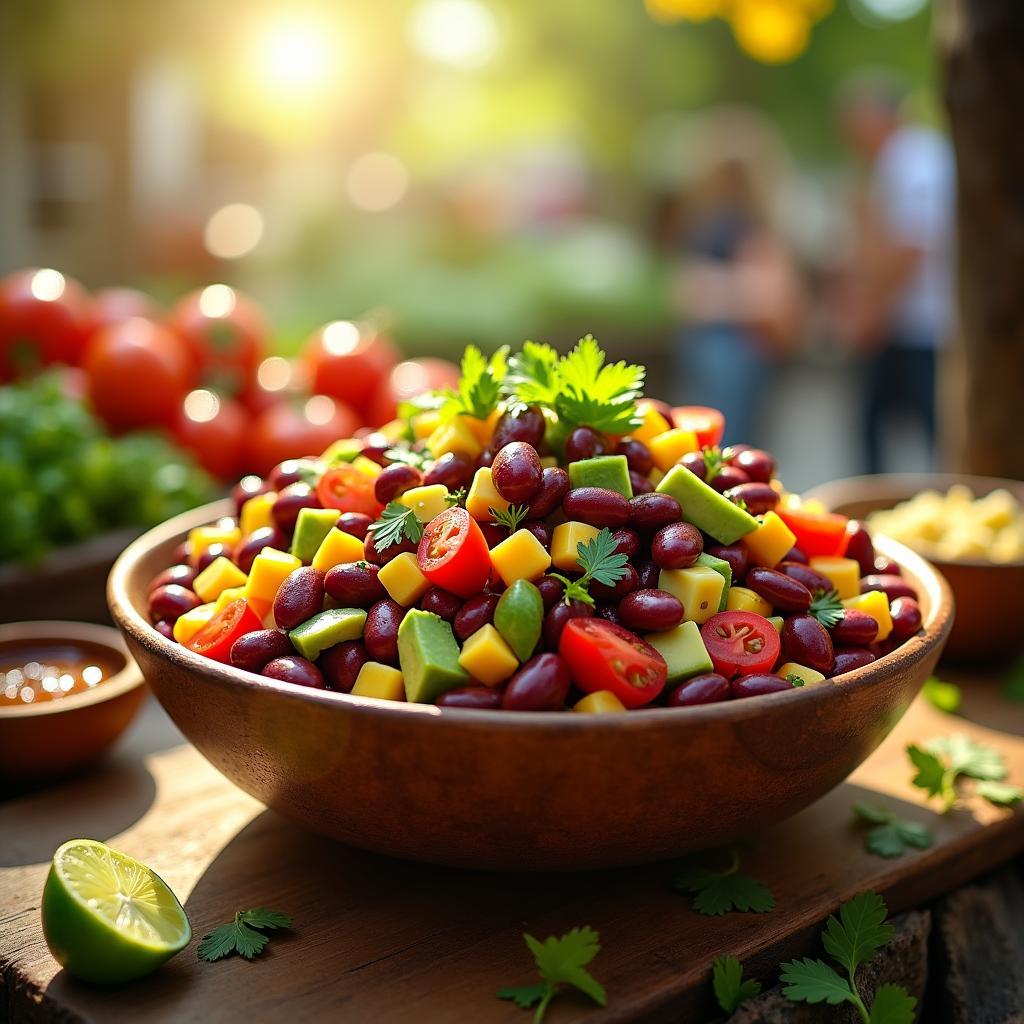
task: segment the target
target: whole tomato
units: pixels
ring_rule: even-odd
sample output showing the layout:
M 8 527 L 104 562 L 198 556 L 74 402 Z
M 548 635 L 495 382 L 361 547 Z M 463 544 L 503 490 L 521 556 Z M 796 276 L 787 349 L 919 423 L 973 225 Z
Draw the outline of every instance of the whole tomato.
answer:
M 200 382 L 214 386 L 219 391 L 235 395 L 243 392 L 253 379 L 267 345 L 268 329 L 264 316 L 257 305 L 243 294 L 223 284 L 216 284 L 184 296 L 172 309 L 167 320 L 167 326 L 183 340 L 192 356 Z
M 247 443 L 252 421 L 242 406 L 230 397 L 205 389 L 190 391 L 181 403 L 171 431 L 177 443 L 191 451 L 201 466 L 213 475 L 225 481 L 236 480 L 246 468 Z
M 0 380 L 10 379 L 22 372 L 53 363 L 78 364 L 93 326 L 93 307 L 91 298 L 78 282 L 51 269 L 24 269 L 0 279 Z
M 382 383 L 374 396 L 368 414 L 369 421 L 374 425 L 380 425 L 394 418 L 398 402 L 411 398 L 427 390 L 458 386 L 460 371 L 456 365 L 446 360 L 429 358 L 413 359 L 399 363 Z
M 311 391 L 339 399 L 365 415 L 369 409 L 376 391 L 395 364 L 397 357 L 393 344 L 382 334 L 369 325 L 360 325 L 347 321 L 336 321 L 323 326 L 311 335 L 303 350 L 303 359 L 308 369 Z
M 146 319 L 136 317 L 99 329 L 89 340 L 83 361 L 87 379 L 86 394 L 94 409 L 112 431 L 119 432 L 141 427 L 172 424 L 177 416 L 183 399 L 191 384 L 192 368 L 188 353 L 179 339 L 163 326 Z
M 354 411 L 343 403 L 324 395 L 315 395 L 305 399 L 289 398 L 264 410 L 256 419 L 251 429 L 248 460 L 250 470 L 264 476 L 277 464 L 288 459 L 319 455 L 336 440 L 353 435 L 362 422 Z
M 94 315 L 94 329 L 120 323 L 136 317 L 157 321 L 162 318 L 163 313 L 154 301 L 144 292 L 129 288 L 111 288 L 98 291 L 93 295 Z
M 279 403 L 289 396 L 297 394 L 308 394 L 305 384 L 305 376 L 304 367 L 296 361 L 279 356 L 269 356 L 260 363 L 255 377 L 239 394 L 239 399 L 253 417 L 257 416 L 271 406 Z

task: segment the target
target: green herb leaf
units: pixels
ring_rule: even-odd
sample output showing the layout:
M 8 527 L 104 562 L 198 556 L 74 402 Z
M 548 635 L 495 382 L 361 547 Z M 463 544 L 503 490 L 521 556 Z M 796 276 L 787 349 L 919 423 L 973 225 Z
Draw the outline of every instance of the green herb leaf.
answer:
M 871 805 L 855 804 L 853 809 L 855 814 L 860 820 L 875 826 L 865 835 L 865 846 L 868 851 L 885 858 L 893 858 L 903 855 L 908 847 L 923 849 L 929 848 L 934 843 L 934 836 L 926 827 L 910 820 L 898 819 L 895 814 L 885 808 Z
M 685 864 L 673 878 L 675 888 L 693 893 L 691 904 L 694 910 L 709 916 L 716 916 L 734 910 L 748 912 L 766 912 L 774 908 L 775 900 L 770 890 L 752 877 L 738 872 L 739 862 L 739 849 L 734 847 L 731 852 L 731 864 L 723 871 L 714 871 L 698 864 Z
M 413 509 L 393 501 L 387 505 L 380 518 L 368 528 L 373 536 L 374 546 L 378 553 L 406 539 L 417 544 L 423 535 L 423 526 L 417 518 Z
M 448 507 L 452 507 L 463 504 L 467 495 L 467 489 L 463 487 L 455 491 L 445 495 L 444 500 Z
M 871 1007 L 868 1024 L 913 1024 L 915 1017 L 916 998 L 910 996 L 905 989 L 900 986 L 888 984 L 879 986 L 876 990 L 873 1003 Z
M 757 996 L 761 991 L 761 985 L 757 980 L 751 979 L 744 980 L 742 965 L 736 957 L 729 955 L 716 957 L 712 966 L 712 976 L 714 992 L 720 1007 L 728 1014 L 733 1014 L 743 1002 Z
M 1024 798 L 1024 790 L 1016 786 L 996 781 L 980 781 L 976 787 L 976 793 L 991 803 L 998 806 L 1010 806 L 1019 802 Z
M 890 941 L 894 931 L 893 927 L 886 922 L 887 908 L 882 898 L 873 892 L 864 892 L 841 905 L 838 920 L 833 914 L 829 917 L 822 938 L 826 951 L 845 968 L 852 978 L 859 965 L 871 959 L 880 948 Z
M 930 753 L 947 761 L 950 769 L 958 774 L 964 774 L 979 780 L 1001 780 L 1005 778 L 1007 771 L 1004 758 L 999 751 L 985 744 L 978 742 L 963 734 L 958 734 L 946 737 L 938 737 L 926 743 L 926 748 Z
M 507 986 L 498 990 L 498 998 L 513 1001 L 521 1008 L 526 1009 L 530 1008 L 543 999 L 552 987 L 549 982 L 539 982 L 533 985 L 523 986 Z
M 721 449 L 716 446 L 702 448 L 705 471 L 705 482 L 709 483 L 717 477 L 725 463 Z
M 385 450 L 383 454 L 393 463 L 400 463 L 410 465 L 422 470 L 433 460 L 429 452 L 416 450 L 411 448 L 396 446 Z
M 814 592 L 809 612 L 825 629 L 831 629 L 843 618 L 844 608 L 835 589 L 828 591 L 819 589 Z
M 497 350 L 488 360 L 475 345 L 468 345 L 464 351 L 461 362 L 461 375 L 457 391 L 443 409 L 445 415 L 465 414 L 480 419 L 486 419 L 497 406 L 501 393 L 501 383 L 506 374 L 506 360 L 509 349 L 507 345 Z
M 553 408 L 559 389 L 558 363 L 559 357 L 555 349 L 547 344 L 527 341 L 520 351 L 509 357 L 507 369 L 503 382 L 502 391 L 510 400 L 509 407 L 512 414 L 519 414 L 528 407 L 534 405 Z
M 507 510 L 500 510 L 490 507 L 489 511 L 495 521 L 507 528 L 510 534 L 516 532 L 523 521 L 527 518 L 529 511 L 529 505 L 525 503 L 521 505 L 510 505 Z
M 783 995 L 792 1001 L 801 1001 L 811 1003 L 825 1002 L 833 1005 L 855 1001 L 855 996 L 848 983 L 834 969 L 819 959 L 804 958 L 794 960 L 781 965 L 780 979 L 784 984 Z
M 607 586 L 612 586 L 627 575 L 628 555 L 615 550 L 617 543 L 610 530 L 606 527 L 587 542 L 579 542 L 577 546 L 577 562 L 584 571 L 584 576 Z
M 232 922 L 219 926 L 203 937 L 197 951 L 198 958 L 212 962 L 236 952 L 249 960 L 260 954 L 269 941 L 269 937 L 255 929 L 268 929 L 273 930 L 291 927 L 292 919 L 287 915 L 261 907 L 236 912 Z
M 947 786 L 946 769 L 941 760 L 934 754 L 915 745 L 910 745 L 906 748 L 909 759 L 917 771 L 911 781 L 914 786 L 924 789 L 930 798 L 942 794 Z
M 803 687 L 805 683 L 804 679 L 796 673 L 788 673 L 786 677 L 786 681 L 789 682 L 792 687 Z
M 884 808 L 876 805 L 870 805 L 856 802 L 853 806 L 853 811 L 856 817 L 860 820 L 867 823 L 876 825 L 889 823 L 893 820 L 893 816 L 891 812 Z
M 961 702 L 961 691 L 956 685 L 941 680 L 933 676 L 925 681 L 922 690 L 924 697 L 937 709 L 951 714 L 957 711 Z

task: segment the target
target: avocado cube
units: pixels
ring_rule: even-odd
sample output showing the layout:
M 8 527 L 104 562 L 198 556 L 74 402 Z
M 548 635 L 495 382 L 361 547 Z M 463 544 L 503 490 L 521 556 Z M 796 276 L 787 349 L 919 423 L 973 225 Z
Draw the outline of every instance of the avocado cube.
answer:
M 460 650 L 450 624 L 435 614 L 414 608 L 405 614 L 398 631 L 399 661 L 404 679 L 406 696 L 409 702 L 432 703 L 443 693 L 452 688 L 469 684 L 469 673 L 459 664 Z
M 622 454 L 599 456 L 570 463 L 568 469 L 571 488 L 588 487 L 600 487 L 618 492 L 628 499 L 632 497 L 633 493 L 626 456 Z
M 298 513 L 290 551 L 305 564 L 311 563 L 322 542 L 338 521 L 339 513 L 336 509 L 302 508 Z
M 669 631 L 646 635 L 645 639 L 662 655 L 668 666 L 668 674 L 667 679 L 669 683 L 678 683 L 700 674 L 713 671 L 713 664 L 703 642 L 697 622 L 687 621 Z
M 723 612 L 726 608 L 732 581 L 732 572 L 730 562 L 703 552 L 698 557 L 695 564 L 712 569 L 722 575 L 724 580 L 724 586 L 718 610 Z
M 289 632 L 289 638 L 299 654 L 310 660 L 315 660 L 321 652 L 342 642 L 360 639 L 366 619 L 366 611 L 362 609 L 338 608 L 319 612 Z
M 674 466 L 657 486 L 656 491 L 671 495 L 679 501 L 683 511 L 683 520 L 691 523 L 723 544 L 731 544 L 758 528 L 758 521 L 683 466 Z

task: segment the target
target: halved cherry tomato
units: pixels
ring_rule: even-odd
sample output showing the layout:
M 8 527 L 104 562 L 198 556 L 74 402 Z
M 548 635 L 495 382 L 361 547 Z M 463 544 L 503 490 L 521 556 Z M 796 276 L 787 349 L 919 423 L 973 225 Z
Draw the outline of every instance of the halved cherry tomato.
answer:
M 676 427 L 693 431 L 696 435 L 701 448 L 720 445 L 724 434 L 725 420 L 723 413 L 715 408 L 700 406 L 683 406 L 673 408 L 673 419 Z
M 321 478 L 316 489 L 317 497 L 323 508 L 334 508 L 340 511 L 362 513 L 376 519 L 384 507 L 374 497 L 374 479 L 359 470 L 348 465 L 342 465 L 327 471 Z
M 729 678 L 736 676 L 770 672 L 778 659 L 781 649 L 780 637 L 774 627 L 765 617 L 752 612 L 728 611 L 711 616 L 700 628 L 701 635 L 716 672 Z
M 228 663 L 231 647 L 240 636 L 263 627 L 261 619 L 243 598 L 239 598 L 231 602 L 200 629 L 186 644 L 188 649 L 218 662 Z
M 841 557 L 845 554 L 850 538 L 847 527 L 849 521 L 847 516 L 835 513 L 824 512 L 820 513 L 810 512 L 799 507 L 791 508 L 780 507 L 776 511 L 796 537 L 795 545 L 809 557 Z
M 487 543 L 479 525 L 464 508 L 454 506 L 435 517 L 426 527 L 418 546 L 417 559 L 419 569 L 433 585 L 441 587 L 461 597 L 467 598 L 482 591 L 490 576 L 491 562 Z
M 661 654 L 647 642 L 625 628 L 599 618 L 575 618 L 566 623 L 559 644 L 559 654 L 567 664 L 574 684 L 586 692 L 611 691 L 628 710 L 648 704 L 656 698 L 666 683 L 667 665 Z

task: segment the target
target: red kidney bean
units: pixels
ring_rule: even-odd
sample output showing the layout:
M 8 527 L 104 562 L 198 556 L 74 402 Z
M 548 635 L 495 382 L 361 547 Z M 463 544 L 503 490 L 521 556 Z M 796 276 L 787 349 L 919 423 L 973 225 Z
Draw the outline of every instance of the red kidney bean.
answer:
M 827 675 L 832 669 L 834 657 L 832 641 L 828 633 L 816 619 L 809 615 L 803 614 L 789 617 L 785 619 L 781 636 L 783 657 L 787 661 L 793 661 Z
M 732 571 L 732 584 L 737 586 L 743 579 L 747 571 L 749 562 L 749 556 L 745 547 L 738 545 L 710 545 L 705 548 L 707 554 L 728 562 Z
M 183 614 L 198 606 L 202 603 L 199 597 L 192 590 L 178 584 L 168 584 L 155 589 L 149 594 L 148 603 L 149 616 L 153 621 L 164 620 L 174 623 Z
M 901 577 L 890 574 L 871 574 L 860 579 L 860 592 L 880 591 L 885 593 L 889 600 L 893 601 L 901 597 L 911 598 L 916 601 L 917 595 L 916 590 Z
M 869 650 L 857 647 L 842 647 L 835 651 L 833 668 L 829 674 L 830 678 L 858 669 L 876 660 L 876 655 Z
M 541 485 L 543 471 L 537 451 L 533 446 L 525 442 L 515 441 L 506 445 L 496 452 L 492 465 L 492 481 L 497 491 L 505 500 L 516 504 L 529 501 L 538 491 Z
M 708 482 L 712 488 L 721 493 L 746 483 L 750 482 L 750 477 L 742 470 L 733 466 L 726 465 L 721 467 L 716 475 Z
M 282 533 L 289 536 L 293 533 L 299 511 L 303 508 L 317 508 L 321 506 L 312 487 L 304 482 L 299 481 L 290 484 L 279 492 L 271 511 L 275 524 Z
M 605 454 L 607 447 L 605 439 L 601 434 L 586 425 L 576 428 L 570 432 L 565 442 L 564 451 L 566 462 L 574 462 Z
M 869 531 L 863 522 L 851 519 L 847 525 L 848 546 L 846 552 L 846 557 L 856 560 L 860 568 L 860 576 L 866 576 L 875 573 L 875 552 Z
M 757 696 L 794 689 L 789 681 L 778 676 L 766 673 L 760 673 L 742 676 L 732 680 L 729 685 L 734 698 L 741 698 Z
M 725 677 L 716 673 L 707 673 L 692 678 L 677 685 L 669 691 L 666 703 L 670 707 L 692 706 L 701 704 L 714 703 L 730 699 L 732 692 L 729 682 Z
M 167 620 L 160 619 L 154 623 L 154 627 L 161 635 L 170 640 L 174 640 L 173 623 Z
M 873 617 L 861 611 L 854 609 L 845 609 L 842 618 L 829 631 L 835 644 L 853 647 L 863 647 L 873 642 L 876 638 L 878 631 L 878 623 Z
M 502 700 L 502 691 L 484 686 L 470 686 L 454 688 L 445 692 L 437 699 L 436 704 L 442 707 L 451 707 L 487 710 L 497 710 L 501 708 Z
M 265 665 L 261 674 L 266 677 L 310 688 L 325 689 L 325 680 L 320 671 L 314 663 L 303 657 L 293 655 L 276 658 Z
M 187 541 L 183 541 L 176 546 L 172 555 L 172 563 L 180 563 L 191 564 L 191 552 L 192 554 L 191 544 Z
M 614 584 L 609 586 L 595 580 L 590 583 L 589 589 L 592 596 L 598 600 L 608 602 L 617 602 L 622 598 L 636 590 L 639 585 L 639 579 L 636 570 L 630 563 L 624 566 L 625 575 Z
M 625 455 L 629 469 L 643 476 L 650 473 L 654 465 L 652 455 L 649 448 L 641 441 L 630 438 L 626 438 L 619 441 L 615 449 L 616 454 Z
M 692 524 L 684 522 L 676 522 L 662 527 L 654 535 L 651 545 L 651 557 L 660 568 L 679 569 L 691 566 L 696 562 L 703 550 L 703 538 L 701 532 Z
M 362 641 L 354 640 L 340 643 L 322 653 L 318 661 L 328 689 L 338 692 L 350 692 L 361 668 L 370 658 Z
M 547 467 L 543 469 L 540 488 L 530 501 L 528 515 L 532 519 L 544 519 L 561 505 L 569 490 L 570 482 L 567 472 L 560 467 Z
M 508 528 L 499 523 L 487 522 L 482 522 L 478 524 L 489 548 L 493 548 L 507 539 L 509 535 Z
M 566 624 L 570 619 L 592 617 L 595 610 L 590 606 L 574 599 L 567 605 L 564 600 L 557 603 L 546 612 L 543 623 L 542 632 L 545 645 L 548 649 L 553 651 L 557 650 L 562 632 Z
M 636 531 L 627 527 L 616 529 L 612 533 L 612 537 L 615 544 L 614 552 L 624 554 L 631 559 L 635 558 L 639 552 L 641 545 L 640 538 Z
M 322 610 L 325 590 L 323 572 L 308 566 L 304 566 L 294 570 L 287 576 L 278 589 L 273 605 L 274 618 L 277 625 L 286 630 L 291 630 Z
M 547 524 L 544 520 L 528 520 L 523 522 L 520 528 L 530 533 L 546 548 L 550 548 L 551 536 L 551 532 Z
M 802 583 L 791 577 L 775 570 L 761 567 L 752 567 L 747 573 L 745 585 L 770 603 L 777 609 L 788 612 L 803 612 L 809 609 L 812 599 L 811 591 Z
M 431 586 L 424 593 L 420 601 L 420 609 L 431 612 L 448 622 L 453 622 L 462 605 L 462 599 L 441 587 Z
M 758 516 L 775 509 L 779 501 L 779 495 L 769 484 L 757 482 L 750 482 L 731 488 L 725 492 L 725 496 L 735 503 L 743 502 L 751 515 Z
M 738 456 L 741 452 L 752 450 L 753 446 L 741 442 L 736 444 L 731 444 L 722 449 L 722 457 L 726 463 L 732 463 Z
M 636 530 L 655 531 L 667 525 L 678 523 L 682 520 L 682 510 L 678 500 L 671 495 L 654 492 L 654 493 L 637 495 L 630 499 L 630 525 Z
M 343 512 L 339 517 L 335 525 L 342 532 L 355 537 L 361 540 L 365 540 L 370 526 L 374 520 L 369 516 L 363 513 L 351 512 Z
M 775 474 L 775 459 L 768 453 L 760 449 L 750 448 L 739 452 L 731 460 L 731 465 L 745 472 L 752 481 L 764 483 L 769 483 Z
M 492 444 L 498 449 L 513 441 L 522 441 L 538 447 L 544 438 L 547 423 L 538 407 L 530 407 L 516 415 L 506 412 L 498 419 L 492 438 Z
M 794 545 L 784 557 L 783 561 L 809 565 L 809 560 L 806 554 L 798 547 Z
M 619 616 L 617 605 L 613 604 L 598 605 L 596 616 L 616 625 L 623 625 Z
M 834 589 L 834 585 L 829 578 L 806 565 L 802 563 L 793 561 L 783 561 L 776 566 L 777 571 L 801 583 L 811 592 L 823 590 L 827 593 Z
M 397 632 L 406 612 L 403 607 L 391 599 L 382 599 L 370 607 L 364 627 L 363 642 L 368 653 L 373 660 L 392 665 L 398 665 Z
M 628 594 L 619 601 L 618 610 L 620 620 L 625 627 L 637 632 L 662 632 L 672 629 L 682 621 L 684 612 L 681 602 L 673 595 L 661 589 L 642 589 Z
M 686 468 L 700 479 L 705 481 L 706 477 L 707 469 L 703 451 L 685 453 L 680 460 L 679 464 Z
M 578 487 L 570 490 L 563 500 L 562 509 L 568 519 L 582 522 L 600 528 L 607 527 L 614 528 L 625 526 L 630 520 L 630 502 L 620 493 L 607 488 L 595 487 Z
M 493 621 L 494 612 L 499 600 L 498 594 L 482 593 L 469 598 L 460 608 L 453 621 L 453 630 L 458 640 L 463 642 L 480 629 Z
M 517 711 L 556 711 L 564 708 L 570 685 L 570 677 L 566 666 L 558 655 L 550 653 L 533 656 L 512 676 L 502 696 L 502 709 Z
M 491 468 L 496 452 L 495 447 L 489 446 L 482 450 L 481 454 L 477 458 L 474 468 Z
M 922 614 L 918 602 L 912 597 L 899 597 L 891 602 L 890 611 L 893 626 L 891 636 L 898 641 L 902 642 L 917 634 L 922 625 Z
M 315 467 L 313 463 L 305 459 L 289 459 L 280 463 L 272 469 L 267 478 L 271 490 L 280 492 L 293 483 L 302 481 L 304 474 Z
M 393 463 L 382 470 L 374 481 L 374 494 L 377 501 L 382 505 L 386 505 L 407 491 L 422 484 L 423 480 L 422 474 L 416 467 L 403 463 Z
M 875 560 L 874 567 L 874 572 L 878 574 L 898 576 L 902 576 L 902 570 L 899 564 L 894 560 L 882 555 L 878 555 Z
M 406 539 L 398 543 L 390 545 L 382 551 L 376 550 L 373 534 L 369 532 L 364 541 L 364 560 L 379 566 L 386 564 L 403 552 L 416 552 L 418 545 Z
M 231 647 L 229 656 L 232 666 L 259 674 L 271 660 L 294 654 L 294 649 L 286 633 L 277 629 L 263 629 L 250 632 L 238 638 Z
M 549 609 L 555 604 L 562 599 L 564 592 L 564 586 L 560 581 L 549 575 L 544 575 L 538 580 L 534 581 L 541 594 L 545 609 Z
M 455 491 L 470 484 L 475 464 L 465 455 L 461 453 L 445 453 L 425 473 L 423 479 L 424 485 L 444 484 L 450 491 Z
M 642 560 L 636 566 L 637 570 L 639 587 L 643 589 L 650 589 L 657 588 L 660 580 L 660 567 L 654 562 L 650 560 Z
M 655 489 L 648 477 L 640 474 L 633 470 L 628 470 L 630 483 L 634 496 L 651 493 L 653 493 Z
M 250 498 L 271 491 L 270 484 L 257 475 L 246 475 L 232 489 L 231 496 L 234 503 L 236 516 L 240 515 L 242 507 Z
M 223 543 L 218 542 L 212 544 L 205 548 L 195 560 L 195 567 L 197 574 L 205 569 L 214 561 L 220 557 L 232 558 L 233 554 L 233 549 L 229 546 Z
M 183 564 L 175 564 L 162 571 L 150 581 L 148 589 L 150 593 L 157 588 L 171 584 L 176 584 L 190 589 L 197 573 L 195 569 L 189 565 Z
M 379 567 L 372 564 L 361 565 L 356 562 L 339 564 L 329 569 L 324 579 L 325 591 L 343 607 L 367 608 L 376 602 L 387 597 L 387 592 L 379 580 Z
M 271 547 L 283 551 L 288 545 L 287 538 L 275 527 L 263 527 L 254 531 L 242 540 L 233 552 L 233 560 L 237 567 L 247 574 L 251 571 L 252 564 L 258 554 L 266 547 Z
M 379 431 L 372 431 L 364 434 L 361 438 L 363 446 L 360 454 L 383 467 L 389 465 L 390 459 L 384 454 L 393 447 L 393 443 Z

